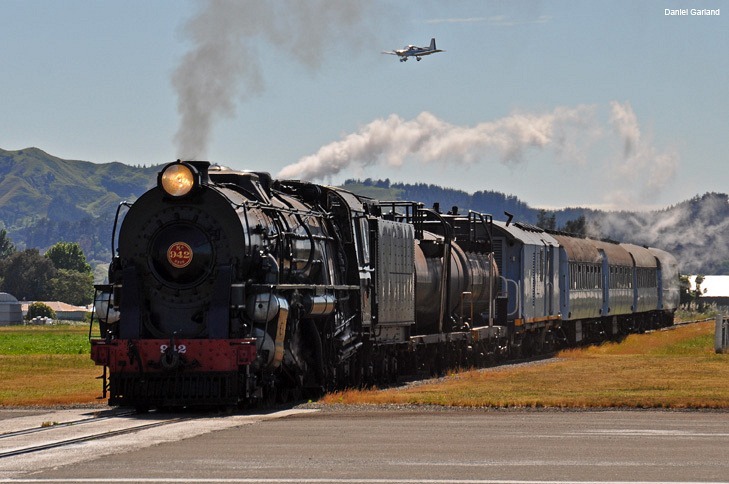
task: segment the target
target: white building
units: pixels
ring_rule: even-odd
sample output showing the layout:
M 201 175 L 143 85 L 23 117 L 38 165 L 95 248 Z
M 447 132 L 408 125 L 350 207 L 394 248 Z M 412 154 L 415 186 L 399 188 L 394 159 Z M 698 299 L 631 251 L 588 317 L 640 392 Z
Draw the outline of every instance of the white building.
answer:
M 706 275 L 700 285 L 701 291 L 701 299 L 704 304 L 715 304 L 719 307 L 729 307 L 729 275 Z M 695 280 L 697 276 L 689 276 L 689 281 L 691 285 L 690 290 L 694 291 L 696 288 Z
M 22 324 L 23 320 L 23 315 L 21 305 L 15 297 L 7 293 L 0 293 L 0 326 L 15 324 Z

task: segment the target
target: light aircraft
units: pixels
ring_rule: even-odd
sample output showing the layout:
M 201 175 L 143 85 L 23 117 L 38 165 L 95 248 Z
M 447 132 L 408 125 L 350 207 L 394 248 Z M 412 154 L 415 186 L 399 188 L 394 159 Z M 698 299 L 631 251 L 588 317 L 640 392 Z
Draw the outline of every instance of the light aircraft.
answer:
M 409 45 L 402 49 L 382 52 L 384 54 L 396 55 L 400 57 L 399 61 L 403 62 L 407 61 L 408 57 L 414 56 L 418 62 L 420 61 L 422 56 L 428 55 L 439 52 L 444 52 L 444 51 L 436 48 L 435 38 L 432 38 L 429 47 L 420 47 L 413 45 Z

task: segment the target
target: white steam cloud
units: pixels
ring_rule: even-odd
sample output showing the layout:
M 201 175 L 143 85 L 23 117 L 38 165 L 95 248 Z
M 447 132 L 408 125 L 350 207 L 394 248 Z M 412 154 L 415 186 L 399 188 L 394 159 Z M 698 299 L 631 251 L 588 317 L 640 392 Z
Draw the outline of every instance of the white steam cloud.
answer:
M 221 118 L 234 116 L 237 101 L 262 92 L 265 86 L 264 78 L 256 47 L 257 43 L 264 42 L 280 49 L 281 55 L 299 62 L 312 69 L 318 68 L 323 61 L 327 44 L 347 42 L 354 46 L 366 35 L 362 29 L 367 3 L 354 0 L 329 1 L 325 0 L 288 1 L 230 0 L 204 0 L 198 14 L 185 25 L 183 32 L 193 43 L 193 47 L 183 58 L 173 75 L 172 82 L 178 96 L 178 108 L 181 118 L 175 141 L 179 157 L 187 159 L 201 158 L 206 154 L 215 122 Z
M 334 175 L 354 164 L 364 166 L 382 163 L 392 166 L 400 166 L 408 160 L 447 163 L 453 162 L 470 163 L 480 163 L 496 157 L 506 164 L 514 164 L 523 162 L 527 149 L 552 149 L 560 156 L 572 158 L 579 155 L 581 140 L 577 134 L 586 132 L 593 123 L 594 108 L 589 106 L 579 106 L 575 108 L 558 108 L 547 114 L 518 113 L 496 121 L 481 123 L 472 127 L 455 126 L 444 121 L 427 112 L 422 113 L 412 120 L 407 121 L 394 114 L 385 119 L 378 119 L 361 128 L 357 133 L 349 134 L 341 140 L 322 147 L 318 152 L 282 169 L 277 176 L 284 178 L 320 179 Z
M 672 253 L 678 257 L 681 272 L 691 274 L 717 274 L 726 273 L 729 256 L 729 244 L 726 239 L 726 235 L 729 231 L 729 198 L 726 194 L 708 193 L 701 196 L 660 211 L 644 212 L 598 212 L 591 214 L 590 235 L 597 237 L 608 236 L 616 240 L 630 241 L 637 244 L 662 248 Z
M 615 156 L 614 163 L 610 164 L 608 173 L 612 173 L 614 189 L 611 194 L 614 203 L 647 202 L 670 181 L 675 177 L 679 162 L 678 154 L 671 150 L 661 152 L 654 145 L 651 139 L 642 134 L 637 118 L 630 104 L 624 103 L 612 102 L 610 121 L 615 131 L 622 143 L 622 156 Z
M 605 174 L 605 183 L 609 190 L 606 202 L 618 204 L 645 202 L 675 176 L 679 157 L 674 153 L 659 152 L 641 132 L 637 118 L 630 104 L 614 102 L 610 106 L 610 114 L 608 122 L 598 120 L 598 107 L 593 105 L 581 105 L 574 107 L 558 107 L 546 114 L 516 113 L 500 119 L 471 126 L 459 126 L 448 123 L 425 111 L 410 121 L 393 114 L 384 119 L 377 119 L 339 140 L 324 146 L 315 153 L 285 167 L 278 173 L 278 177 L 313 180 L 329 178 L 349 168 L 359 168 L 380 164 L 396 167 L 408 162 L 439 163 L 443 164 L 460 163 L 474 164 L 498 161 L 507 165 L 515 165 L 527 161 L 529 152 L 550 151 L 556 162 L 589 165 Z M 587 152 L 600 141 L 619 145 L 615 155 L 596 160 Z

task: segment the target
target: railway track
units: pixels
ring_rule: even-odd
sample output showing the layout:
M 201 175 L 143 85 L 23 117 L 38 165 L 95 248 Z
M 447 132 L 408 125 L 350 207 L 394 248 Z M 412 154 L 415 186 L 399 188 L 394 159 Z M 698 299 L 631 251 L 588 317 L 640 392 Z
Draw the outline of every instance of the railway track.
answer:
M 134 411 L 129 411 L 127 412 L 121 412 L 114 415 L 100 416 L 96 417 L 79 419 L 60 423 L 48 421 L 38 427 L 39 426 L 14 431 L 0 432 L 0 440 L 13 438 L 17 436 L 43 432 L 60 428 L 94 423 L 113 418 L 120 417 L 125 417 L 134 415 Z
M 122 412 L 112 415 L 72 420 L 65 422 L 21 429 L 0 434 L 0 461 L 6 458 L 29 454 L 52 449 L 56 449 L 86 442 L 114 437 L 191 420 L 200 417 L 178 417 L 170 418 L 153 414 L 135 417 L 135 412 Z

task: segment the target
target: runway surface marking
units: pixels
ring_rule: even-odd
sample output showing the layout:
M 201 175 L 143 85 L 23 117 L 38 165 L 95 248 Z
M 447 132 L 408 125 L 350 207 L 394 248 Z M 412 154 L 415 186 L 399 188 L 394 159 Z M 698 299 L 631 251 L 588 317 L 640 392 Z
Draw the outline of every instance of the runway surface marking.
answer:
M 664 430 L 642 429 L 610 429 L 608 430 L 588 430 L 568 433 L 565 435 L 578 436 L 582 435 L 591 436 L 608 436 L 613 437 L 617 436 L 626 437 L 708 437 L 714 438 L 719 437 L 729 437 L 729 433 L 720 433 L 698 432 L 679 430 Z
M 356 483 L 367 484 L 706 484 L 710 482 L 717 484 L 729 484 L 729 482 L 719 481 L 631 481 L 587 480 L 583 481 L 525 480 L 480 479 L 360 479 L 314 478 L 263 479 L 257 478 L 246 479 L 242 478 L 220 479 L 176 479 L 172 480 L 177 483 L 216 483 L 247 484 L 251 483 L 274 484 L 291 484 L 295 483 L 312 484 L 352 484 Z M 0 479 L 2 483 L 76 483 L 170 483 L 170 478 L 127 478 L 82 479 Z

